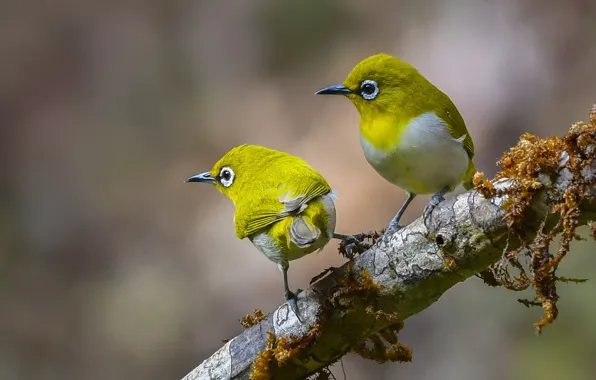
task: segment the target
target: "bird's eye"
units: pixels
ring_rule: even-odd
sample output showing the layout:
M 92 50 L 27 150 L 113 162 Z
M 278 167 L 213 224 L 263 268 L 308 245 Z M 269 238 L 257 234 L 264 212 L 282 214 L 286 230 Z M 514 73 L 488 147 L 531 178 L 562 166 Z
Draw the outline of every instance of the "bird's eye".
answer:
M 225 187 L 227 187 L 231 186 L 234 180 L 235 175 L 232 169 L 228 167 L 225 167 L 220 170 L 219 178 L 219 182 Z
M 372 80 L 364 80 L 361 85 L 360 87 L 361 91 L 361 95 L 364 99 L 369 100 L 375 99 L 377 96 L 379 92 L 379 90 L 378 86 L 376 82 Z

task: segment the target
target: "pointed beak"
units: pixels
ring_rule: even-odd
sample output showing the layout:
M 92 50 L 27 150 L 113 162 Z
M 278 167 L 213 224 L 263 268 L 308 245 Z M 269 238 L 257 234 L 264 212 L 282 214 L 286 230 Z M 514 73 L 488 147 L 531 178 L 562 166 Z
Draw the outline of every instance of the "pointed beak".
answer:
M 348 88 L 341 84 L 337 84 L 319 90 L 314 94 L 317 95 L 345 95 L 352 94 L 352 91 Z
M 210 174 L 210 172 L 205 172 L 194 175 L 188 178 L 185 182 L 198 182 L 211 183 L 215 183 L 215 178 L 213 178 Z

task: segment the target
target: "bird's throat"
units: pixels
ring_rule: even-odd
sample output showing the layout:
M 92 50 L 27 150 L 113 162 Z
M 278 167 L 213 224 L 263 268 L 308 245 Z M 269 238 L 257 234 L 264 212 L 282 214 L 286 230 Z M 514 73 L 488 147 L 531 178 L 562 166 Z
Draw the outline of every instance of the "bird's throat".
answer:
M 374 117 L 370 117 L 367 115 L 362 115 L 360 123 L 360 129 L 361 137 L 376 149 L 381 151 L 390 152 L 398 146 L 402 135 L 410 120 L 402 120 L 396 115 L 389 113 L 384 114 L 378 114 Z

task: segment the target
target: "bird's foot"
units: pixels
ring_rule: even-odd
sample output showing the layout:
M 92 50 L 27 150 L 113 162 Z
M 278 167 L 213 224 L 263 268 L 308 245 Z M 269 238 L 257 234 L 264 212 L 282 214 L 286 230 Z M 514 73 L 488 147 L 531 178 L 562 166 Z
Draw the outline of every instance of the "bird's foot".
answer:
M 400 230 L 404 226 L 400 226 L 396 221 L 392 220 L 388 226 L 386 230 L 383 235 L 383 239 L 395 233 Z
M 427 221 L 431 215 L 433 211 L 439 204 L 445 200 L 443 194 L 439 193 L 433 195 L 430 201 L 425 207 L 423 214 L 423 217 L 424 225 L 427 226 Z
M 333 236 L 334 238 L 342 240 L 339 247 L 340 253 L 344 254 L 348 259 L 353 260 L 357 253 L 361 253 L 365 251 L 371 247 L 371 245 L 367 243 L 364 243 L 364 239 L 368 236 L 366 234 L 352 235 L 344 235 L 335 233 Z
M 298 293 L 302 291 L 302 289 L 297 289 L 295 293 L 288 290 L 285 293 L 285 297 L 289 304 L 292 310 L 300 323 L 304 323 L 300 317 L 298 310 L 296 293 Z

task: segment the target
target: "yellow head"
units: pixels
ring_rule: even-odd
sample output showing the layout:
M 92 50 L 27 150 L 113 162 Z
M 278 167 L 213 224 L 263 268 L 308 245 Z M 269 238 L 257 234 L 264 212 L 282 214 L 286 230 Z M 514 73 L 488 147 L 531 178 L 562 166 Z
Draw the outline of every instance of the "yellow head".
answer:
M 187 179 L 186 182 L 198 182 L 211 183 L 224 195 L 229 198 L 236 204 L 247 184 L 251 182 L 256 185 L 262 183 L 264 179 L 271 175 L 271 171 L 272 165 L 265 165 L 278 157 L 282 152 L 277 151 L 260 146 L 250 145 L 241 145 L 231 149 L 221 158 L 216 162 L 210 171 L 197 174 Z M 247 197 L 251 195 L 245 192 L 242 196 Z
M 243 238 L 276 221 L 300 209 L 303 204 L 319 196 L 329 193 L 331 189 L 323 177 L 302 159 L 287 153 L 260 146 L 250 145 L 242 145 L 232 149 L 219 160 L 210 171 L 197 174 L 187 179 L 186 182 L 201 182 L 213 184 L 223 194 L 234 202 L 236 210 L 234 219 L 237 237 Z
M 240 201 L 244 204 L 255 202 L 264 198 L 274 198 L 278 202 L 279 195 L 287 193 L 293 194 L 294 190 L 320 182 L 328 186 L 324 179 L 313 168 L 300 158 L 281 151 L 255 145 L 240 145 L 232 149 L 216 162 L 210 171 L 197 174 L 187 179 L 186 182 L 202 182 L 214 184 L 221 193 L 232 200 L 237 206 Z
M 368 114 L 375 113 L 393 112 L 397 110 L 404 110 L 405 106 L 415 105 L 418 98 L 429 91 L 429 85 L 432 87 L 414 67 L 407 63 L 387 54 L 378 54 L 369 57 L 357 64 L 342 84 L 330 86 L 317 91 L 316 94 L 344 95 L 355 105 L 362 117 L 371 116 Z
M 428 189 L 436 187 L 429 184 L 411 185 L 418 180 L 416 170 L 411 170 L 413 163 L 428 154 L 431 163 L 436 161 L 441 150 L 450 145 L 435 142 L 443 126 L 453 140 L 460 140 L 455 147 L 463 141 L 463 148 L 467 154 L 468 170 L 464 179 L 467 186 L 471 186 L 471 180 L 475 170 L 472 160 L 474 153 L 474 146 L 461 115 L 449 97 L 430 82 L 411 65 L 387 54 L 376 54 L 365 59 L 354 67 L 343 83 L 321 89 L 315 94 L 343 95 L 350 99 L 360 113 L 360 132 L 362 145 L 367 158 L 377 171 L 392 183 L 398 182 L 401 187 L 418 187 L 418 190 L 407 190 L 411 192 L 424 193 Z M 413 119 L 429 114 L 428 125 L 418 125 L 408 133 L 408 149 L 416 151 L 415 155 L 407 160 L 401 155 L 394 156 Z M 411 168 L 400 174 L 399 170 L 400 165 Z M 429 147 L 437 150 L 429 151 L 419 147 Z M 452 153 L 449 147 L 445 155 L 448 156 Z M 440 141 L 452 141 L 448 138 Z M 425 169 L 424 165 L 418 172 Z

